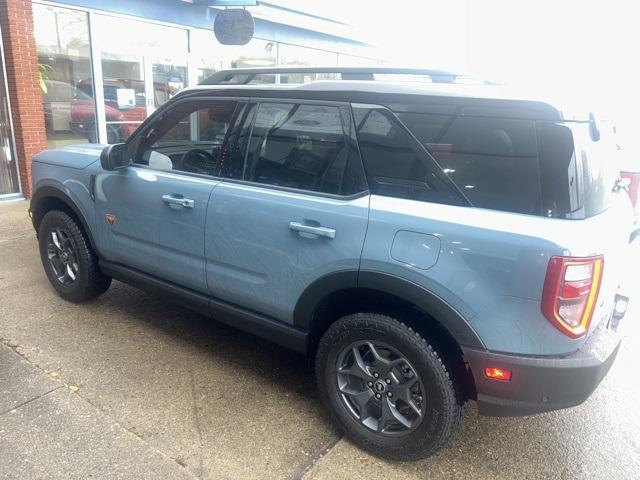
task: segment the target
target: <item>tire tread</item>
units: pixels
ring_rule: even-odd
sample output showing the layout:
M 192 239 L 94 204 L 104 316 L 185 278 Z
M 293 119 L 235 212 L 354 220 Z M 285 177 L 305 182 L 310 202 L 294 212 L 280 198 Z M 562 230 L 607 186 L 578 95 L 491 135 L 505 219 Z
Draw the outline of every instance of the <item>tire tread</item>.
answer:
M 41 257 L 50 281 L 60 296 L 65 299 L 77 303 L 84 302 L 100 295 L 108 289 L 111 283 L 111 278 L 103 274 L 99 267 L 98 257 L 88 241 L 86 235 L 74 219 L 68 213 L 58 210 L 51 210 L 45 214 L 40 224 L 39 235 Z M 49 224 L 61 223 L 69 232 L 75 243 L 79 263 L 85 271 L 86 279 L 80 282 L 71 289 L 65 288 L 56 281 L 50 277 L 46 264 L 46 237 Z

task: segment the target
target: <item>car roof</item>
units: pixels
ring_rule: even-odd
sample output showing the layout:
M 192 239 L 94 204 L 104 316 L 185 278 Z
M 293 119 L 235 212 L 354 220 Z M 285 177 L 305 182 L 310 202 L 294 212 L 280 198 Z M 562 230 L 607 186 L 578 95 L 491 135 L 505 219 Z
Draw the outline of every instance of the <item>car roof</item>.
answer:
M 329 100 L 383 105 L 397 112 L 406 112 L 528 118 L 557 121 L 566 120 L 588 120 L 588 113 L 561 106 L 559 102 L 499 85 L 485 84 L 445 83 L 355 80 L 317 80 L 302 84 L 236 84 L 228 83 L 196 86 L 185 89 L 181 95 L 208 92 L 223 96 L 234 96 L 296 98 L 314 100 Z

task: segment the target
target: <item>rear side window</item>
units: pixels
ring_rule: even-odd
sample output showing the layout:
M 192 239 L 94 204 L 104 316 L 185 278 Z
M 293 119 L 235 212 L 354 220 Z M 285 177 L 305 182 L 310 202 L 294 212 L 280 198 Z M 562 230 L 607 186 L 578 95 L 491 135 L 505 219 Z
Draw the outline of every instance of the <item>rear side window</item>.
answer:
M 540 175 L 539 171 L 535 121 L 529 120 L 404 113 L 398 116 L 435 158 L 443 170 L 464 193 L 474 206 L 504 211 L 539 215 L 541 211 Z
M 353 107 L 359 146 L 371 192 L 380 195 L 424 201 L 457 205 L 464 205 L 468 204 L 464 198 L 429 155 L 415 140 L 391 112 L 385 109 Z
M 288 103 L 259 103 L 250 139 L 247 160 L 244 166 L 241 178 L 245 180 L 270 185 L 338 195 L 350 195 L 366 190 L 362 168 L 353 143 L 348 134 L 352 122 L 347 107 Z

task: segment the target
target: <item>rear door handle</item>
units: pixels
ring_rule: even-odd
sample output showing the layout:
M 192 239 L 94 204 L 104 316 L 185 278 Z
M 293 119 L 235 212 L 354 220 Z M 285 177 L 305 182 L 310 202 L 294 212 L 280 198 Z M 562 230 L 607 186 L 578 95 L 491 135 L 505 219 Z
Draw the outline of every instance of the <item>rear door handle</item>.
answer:
M 162 201 L 170 205 L 174 205 L 181 206 L 187 208 L 194 208 L 195 204 L 194 200 L 182 197 L 183 196 L 173 195 L 162 195 Z
M 289 227 L 291 230 L 320 236 L 325 237 L 330 239 L 334 239 L 336 234 L 336 230 L 331 228 L 316 226 L 306 225 L 302 223 L 298 222 L 290 222 Z

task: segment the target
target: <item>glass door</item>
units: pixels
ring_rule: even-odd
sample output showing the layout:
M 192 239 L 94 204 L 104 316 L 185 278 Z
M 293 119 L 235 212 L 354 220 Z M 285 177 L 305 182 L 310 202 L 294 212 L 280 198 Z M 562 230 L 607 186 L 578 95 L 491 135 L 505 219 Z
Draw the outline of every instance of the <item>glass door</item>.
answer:
M 13 147 L 13 139 L 10 112 L 8 105 L 4 66 L 4 57 L 0 36 L 0 197 L 4 195 L 19 193 L 19 186 L 17 170 Z
M 123 142 L 142 122 L 147 116 L 147 109 L 144 77 L 144 59 L 136 54 L 109 52 L 102 52 L 102 73 L 104 104 L 104 116 L 107 134 L 107 143 L 116 143 Z
M 171 98 L 181 90 L 187 86 L 188 80 L 187 65 L 177 65 L 169 59 L 159 60 L 155 60 L 147 58 L 144 60 L 151 62 L 152 70 L 152 77 L 153 101 L 152 110 L 154 110 Z
M 187 85 L 187 66 L 188 44 L 187 30 L 129 19 L 96 14 L 94 18 L 96 48 L 99 52 L 104 111 L 99 113 L 106 128 L 101 134 L 107 143 L 123 142 L 158 107 Z M 127 32 L 127 35 L 113 35 L 113 32 Z

